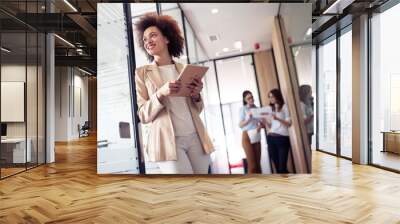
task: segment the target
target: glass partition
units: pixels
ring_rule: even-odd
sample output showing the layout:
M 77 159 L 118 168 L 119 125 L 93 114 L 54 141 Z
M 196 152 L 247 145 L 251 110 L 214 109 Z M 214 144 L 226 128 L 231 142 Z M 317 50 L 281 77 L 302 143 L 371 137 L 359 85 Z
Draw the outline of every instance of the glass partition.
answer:
M 157 13 L 157 3 L 135 3 L 130 5 L 132 12 L 136 11 L 137 12 L 132 14 L 132 20 L 134 35 L 134 47 L 135 51 L 134 52 L 135 56 L 134 61 L 135 59 L 136 68 L 152 63 L 148 61 L 148 60 L 145 52 L 140 48 L 137 35 L 135 28 L 135 24 L 139 21 L 140 17 L 147 13 Z M 139 141 L 143 150 L 147 143 L 146 140 L 149 133 L 149 125 L 144 124 L 140 123 L 139 129 L 141 138 Z M 149 162 L 145 152 L 143 155 L 145 161 L 146 173 L 152 173 L 157 172 L 158 167 L 153 163 Z M 144 8 L 147 10 L 140 10 L 140 14 L 136 8 Z M 167 11 L 170 12 L 172 11 Z
M 188 49 L 188 55 L 189 63 L 193 64 L 198 62 L 198 58 L 196 50 L 197 50 L 195 38 L 194 33 L 190 24 L 186 18 L 184 20 L 186 32 L 186 41 Z
M 26 100 L 27 126 L 27 149 L 29 158 L 27 162 L 27 167 L 30 168 L 37 165 L 38 161 L 38 137 L 37 139 L 38 131 L 38 90 L 37 86 L 38 82 L 38 54 L 37 56 L 38 50 L 37 46 L 38 44 L 38 34 L 34 32 L 27 32 L 27 54 L 26 83 L 26 88 L 27 96 Z
M 196 51 L 198 55 L 198 60 L 199 62 L 204 61 L 209 59 L 209 58 L 203 48 L 199 41 L 198 41 L 196 37 L 195 41 L 196 41 L 195 47 L 196 45 Z
M 227 153 L 232 173 L 239 173 L 244 172 L 243 158 L 246 158 L 242 144 L 242 131 L 239 127 L 240 119 L 239 113 L 240 109 L 243 105 L 242 94 L 244 90 L 250 90 L 254 97 L 255 106 L 260 107 L 260 101 L 253 63 L 251 55 L 247 55 L 226 59 L 216 60 L 217 80 L 220 86 L 219 91 L 221 103 L 227 149 Z
M 299 85 L 299 95 L 304 111 L 304 121 L 307 133 L 309 137 L 309 144 L 311 145 L 311 149 L 315 149 L 315 115 L 315 106 L 314 101 L 316 94 L 316 85 L 315 74 L 312 67 L 312 60 L 313 56 L 312 54 L 315 50 L 311 44 L 312 43 L 303 43 L 305 44 L 296 45 L 291 47 L 294 60 L 298 77 Z M 308 91 L 303 91 L 303 89 L 308 89 Z
M 123 4 L 111 3 L 98 4 L 98 24 L 97 28 L 98 40 L 97 92 L 98 96 L 98 126 L 97 137 L 98 141 L 97 154 L 97 172 L 101 174 L 111 173 L 118 174 L 139 174 L 139 167 L 138 153 L 135 144 L 135 130 L 133 126 L 133 118 L 130 79 L 130 73 L 128 63 L 128 45 L 127 30 L 124 12 Z M 135 9 L 131 9 L 135 12 Z
M 45 131 L 46 127 L 45 125 L 46 123 L 46 106 L 45 102 L 46 96 L 46 75 L 45 71 L 46 59 L 46 39 L 45 34 L 39 32 L 38 37 L 38 63 L 37 67 L 38 71 L 37 84 L 38 95 L 37 100 L 38 100 L 37 111 L 38 116 L 37 121 L 38 128 L 37 157 L 37 161 L 39 165 L 45 163 L 46 155 Z
M 131 5 L 132 17 L 132 22 L 133 26 L 140 18 L 140 16 L 144 15 L 146 13 L 157 13 L 156 8 L 156 3 L 136 3 L 134 4 L 129 4 Z M 136 66 L 137 68 L 141 66 L 145 65 L 149 63 L 147 59 L 147 57 L 145 53 L 139 46 L 139 44 L 136 35 L 135 38 L 134 42 L 135 54 L 135 58 Z
M 26 156 L 29 156 L 27 163 L 27 169 L 34 167 L 38 165 L 38 75 L 39 51 L 38 47 L 39 41 L 39 37 L 38 33 L 33 30 L 27 30 L 27 49 L 26 92 L 26 110 L 27 140 L 27 152 L 31 152 Z M 27 1 L 27 6 L 26 13 L 39 13 L 39 2 L 36 1 L 30 2 Z
M 165 14 L 163 13 L 169 10 L 174 9 L 175 9 L 179 7 L 177 3 L 163 3 L 159 4 L 161 5 L 161 14 Z
M 317 120 L 317 111 L 316 107 L 317 91 L 317 59 L 316 61 L 317 55 L 317 49 L 315 45 L 312 45 L 311 64 L 311 71 L 313 83 L 312 88 L 312 98 L 311 102 L 313 107 L 313 113 L 314 117 L 313 118 L 313 122 L 312 127 L 313 125 L 313 132 L 312 130 L 313 135 L 311 141 L 311 148 L 312 150 L 316 150 L 316 140 L 317 126 L 316 128 Z
M 45 68 L 44 68 L 46 57 L 45 47 L 46 43 L 45 34 L 12 18 L 7 15 L 0 13 L 0 17 L 5 20 L 7 19 L 11 24 L 20 24 L 16 26 L 3 26 L 0 35 L 1 55 L 0 60 L 1 74 L 0 78 L 1 84 L 1 104 L 0 108 L 1 112 L 1 133 L 0 156 L 0 177 L 3 178 L 36 166 L 45 162 Z M 44 13 L 42 6 L 45 1 L 19 2 L 17 4 L 14 2 L 2 2 L 0 6 L 6 7 L 19 13 Z
M 319 45 L 318 52 L 318 100 L 318 144 L 317 149 L 335 154 L 336 154 L 336 133 L 337 133 L 336 129 L 337 125 L 336 120 L 336 100 L 337 95 L 336 86 L 336 41 L 335 36 L 332 39 L 323 44 Z
M 131 4 L 131 12 L 132 18 L 134 18 L 142 15 L 147 13 L 156 12 L 156 3 L 134 3 L 136 4 Z
M 26 94 L 27 88 L 26 84 L 27 76 L 27 35 L 24 31 L 17 33 L 1 33 L 1 46 L 3 50 L 1 52 L 1 103 L 1 124 L 2 128 L 1 151 L 1 155 L 2 167 L 1 174 L 3 178 L 22 171 L 26 170 L 26 162 L 31 162 L 31 152 L 30 147 L 31 141 L 29 140 L 27 145 L 26 104 Z
M 399 171 L 400 169 L 400 102 L 398 97 L 400 94 L 400 64 L 398 58 L 398 52 L 400 52 L 400 46 L 399 42 L 400 34 L 396 28 L 400 19 L 400 4 L 398 4 L 382 13 L 373 15 L 371 19 L 372 40 L 372 56 L 371 60 L 372 70 L 370 82 L 371 83 L 370 116 L 371 123 L 370 127 L 372 146 L 371 153 L 371 160 L 372 164 Z
M 162 15 L 167 15 L 171 16 L 174 20 L 176 20 L 180 29 L 182 33 L 183 37 L 185 37 L 182 18 L 182 13 L 181 9 L 177 7 L 173 7 L 169 8 L 168 7 L 164 8 L 165 3 L 162 3 L 161 6 L 162 11 L 161 12 Z M 187 64 L 188 62 L 187 52 L 186 50 L 186 46 L 184 43 L 183 54 L 180 58 L 177 58 L 173 59 L 180 63 Z
M 344 30 L 340 37 L 340 145 L 340 154 L 345 157 L 352 158 L 352 37 L 351 26 Z
M 225 134 L 221 104 L 219 97 L 217 97 L 219 93 L 219 87 L 217 83 L 217 76 L 216 76 L 214 63 L 212 61 L 204 63 L 204 66 L 208 66 L 209 69 L 203 81 L 204 83 L 203 97 L 204 103 L 204 119 L 203 121 L 208 133 L 211 138 L 215 151 L 211 156 L 212 163 L 211 164 L 211 172 L 221 174 L 228 174 L 230 173 L 228 160 L 229 156 L 227 150 L 227 139 L 225 138 Z

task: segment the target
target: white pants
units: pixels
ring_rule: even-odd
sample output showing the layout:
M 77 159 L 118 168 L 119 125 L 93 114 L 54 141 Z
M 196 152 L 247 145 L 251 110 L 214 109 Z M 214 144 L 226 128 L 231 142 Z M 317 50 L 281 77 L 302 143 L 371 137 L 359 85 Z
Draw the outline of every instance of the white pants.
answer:
M 179 136 L 175 137 L 176 146 L 177 150 L 177 161 L 169 161 L 157 162 L 162 174 L 208 174 L 208 170 L 210 162 L 210 156 L 204 152 L 200 141 L 197 132 L 188 136 Z

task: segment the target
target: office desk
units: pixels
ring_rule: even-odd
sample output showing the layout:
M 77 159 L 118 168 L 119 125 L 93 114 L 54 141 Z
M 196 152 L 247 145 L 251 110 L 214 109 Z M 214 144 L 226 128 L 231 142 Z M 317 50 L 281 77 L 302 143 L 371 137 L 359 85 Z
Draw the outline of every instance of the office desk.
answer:
M 400 132 L 385 131 L 380 133 L 383 133 L 383 152 L 391 152 L 393 153 L 400 154 Z
M 29 139 L 28 137 L 25 143 L 25 138 L 7 138 L 5 139 L 1 139 L 1 153 L 2 159 L 5 159 L 6 163 L 20 163 L 31 162 L 31 145 L 32 143 L 30 137 Z M 27 143 L 26 152 L 25 151 L 25 145 L 27 141 Z

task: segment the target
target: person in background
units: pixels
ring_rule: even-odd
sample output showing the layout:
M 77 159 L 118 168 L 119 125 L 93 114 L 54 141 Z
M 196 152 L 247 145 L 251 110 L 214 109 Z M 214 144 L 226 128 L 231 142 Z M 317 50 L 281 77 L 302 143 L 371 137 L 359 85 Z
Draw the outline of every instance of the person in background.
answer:
M 304 123 L 306 127 L 310 148 L 311 150 L 312 138 L 314 130 L 314 121 L 313 104 L 312 89 L 310 85 L 301 85 L 299 88 L 299 93 L 301 104 L 302 110 L 304 114 Z
M 176 80 L 183 68 L 182 64 L 175 62 L 172 57 L 179 57 L 183 51 L 184 39 L 177 23 L 172 17 L 166 15 L 144 14 L 135 25 L 140 47 L 146 54 L 151 64 L 137 68 L 135 78 L 138 109 L 138 115 L 142 123 L 151 125 L 146 150 L 150 162 L 156 162 L 163 174 L 207 174 L 210 162 L 210 155 L 214 150 L 212 143 L 199 116 L 203 108 L 203 101 L 200 94 L 203 87 L 201 80 L 194 80 L 189 87 L 191 91 L 191 96 L 185 97 L 172 97 L 182 87 L 180 82 Z
M 278 173 L 288 173 L 287 165 L 290 146 L 289 132 L 288 129 L 291 124 L 291 120 L 289 114 L 288 109 L 285 103 L 281 92 L 277 89 L 274 89 L 269 92 L 268 97 L 270 101 L 270 105 L 269 105 L 271 113 L 269 116 L 269 119 L 263 119 L 263 123 L 267 130 L 267 139 L 268 149 L 269 155 Z
M 249 174 L 256 173 L 261 173 L 261 166 L 260 162 L 261 158 L 261 145 L 260 141 L 261 137 L 260 132 L 261 127 L 259 124 L 259 120 L 254 118 L 251 111 L 252 108 L 256 108 L 253 95 L 250 91 L 247 90 L 242 93 L 243 99 L 243 105 L 240 109 L 239 115 L 240 117 L 239 127 L 242 129 L 242 146 L 245 152 L 247 161 L 247 169 Z

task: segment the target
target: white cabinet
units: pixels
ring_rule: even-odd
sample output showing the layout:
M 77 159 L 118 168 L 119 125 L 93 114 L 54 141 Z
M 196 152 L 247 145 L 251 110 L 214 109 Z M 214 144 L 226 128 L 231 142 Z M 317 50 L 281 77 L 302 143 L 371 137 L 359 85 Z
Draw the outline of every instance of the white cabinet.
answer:
M 7 147 L 12 147 L 12 162 L 15 163 L 20 163 L 31 162 L 31 158 L 32 156 L 31 151 L 32 143 L 31 139 L 28 138 L 25 143 L 25 138 L 8 138 L 6 139 L 2 139 L 1 142 L 2 145 L 7 145 Z M 27 142 L 27 146 L 25 151 L 25 145 Z

